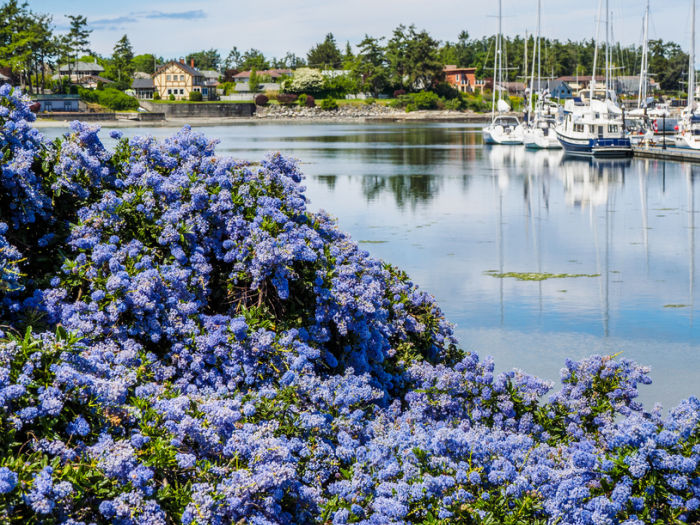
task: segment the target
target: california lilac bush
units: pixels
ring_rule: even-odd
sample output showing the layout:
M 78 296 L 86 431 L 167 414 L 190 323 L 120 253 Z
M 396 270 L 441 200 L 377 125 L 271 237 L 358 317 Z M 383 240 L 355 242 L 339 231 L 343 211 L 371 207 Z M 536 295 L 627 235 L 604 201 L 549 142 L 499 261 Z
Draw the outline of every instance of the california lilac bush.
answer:
M 147 137 L 119 140 L 113 153 L 103 148 L 97 128 L 75 122 L 62 139 L 48 143 L 32 127 L 26 100 L 6 86 L 0 90 L 0 399 L 0 519 L 3 523 L 112 524 L 369 524 L 598 524 L 691 523 L 700 520 L 700 400 L 691 397 L 664 416 L 658 406 L 648 412 L 636 399 L 639 385 L 650 383 L 649 370 L 629 361 L 597 356 L 565 364 L 561 389 L 519 370 L 495 375 L 493 362 L 460 350 L 439 307 L 402 272 L 364 253 L 327 215 L 307 210 L 301 173 L 294 162 L 275 154 L 255 165 L 216 156 L 215 143 L 186 127 L 162 143 Z

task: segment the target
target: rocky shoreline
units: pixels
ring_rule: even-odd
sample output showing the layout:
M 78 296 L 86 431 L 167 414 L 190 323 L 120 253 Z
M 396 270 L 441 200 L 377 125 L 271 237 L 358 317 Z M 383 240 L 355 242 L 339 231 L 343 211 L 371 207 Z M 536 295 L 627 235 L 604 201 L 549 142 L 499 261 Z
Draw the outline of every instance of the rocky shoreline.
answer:
M 254 118 L 272 120 L 345 121 L 343 120 L 354 121 L 358 120 L 367 121 L 409 121 L 413 120 L 432 121 L 488 122 L 491 115 L 469 111 L 427 110 L 407 112 L 379 104 L 362 105 L 340 105 L 338 109 L 329 111 L 316 107 L 311 108 L 273 105 L 265 107 L 258 107 Z
M 415 122 L 420 121 L 478 123 L 485 123 L 491 120 L 491 114 L 468 111 L 426 110 L 407 112 L 378 104 L 364 105 L 342 105 L 336 110 L 327 111 L 317 107 L 311 108 L 291 106 L 289 107 L 274 105 L 256 108 L 256 113 L 251 117 L 205 117 L 171 118 L 162 121 L 146 122 L 131 120 L 112 120 L 99 122 L 105 128 L 136 127 L 181 127 L 186 124 L 196 127 L 253 123 L 265 121 L 307 123 L 352 122 Z M 53 127 L 66 127 L 74 120 L 81 120 L 81 114 L 77 113 L 64 120 L 37 119 L 35 126 L 40 128 Z

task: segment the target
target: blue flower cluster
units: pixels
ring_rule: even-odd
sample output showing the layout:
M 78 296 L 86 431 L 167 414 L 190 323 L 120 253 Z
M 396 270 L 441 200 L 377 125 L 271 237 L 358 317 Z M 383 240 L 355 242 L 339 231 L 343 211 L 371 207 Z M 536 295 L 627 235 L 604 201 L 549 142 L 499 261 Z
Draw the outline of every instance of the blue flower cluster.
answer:
M 120 139 L 113 153 L 103 147 L 96 128 L 76 122 L 61 140 L 49 144 L 31 130 L 25 100 L 3 86 L 0 116 L 3 158 L 0 203 L 17 203 L 0 209 L 0 326 L 8 326 L 0 341 L 0 522 L 33 521 L 66 524 L 260 524 L 538 523 L 587 524 L 689 523 L 700 519 L 700 401 L 692 397 L 664 417 L 658 407 L 648 413 L 636 400 L 638 386 L 649 382 L 648 370 L 628 361 L 596 356 L 565 365 L 561 389 L 519 370 L 495 375 L 493 362 L 458 349 L 451 328 L 432 298 L 413 285 L 405 274 L 362 251 L 327 215 L 308 212 L 297 164 L 276 154 L 255 165 L 216 156 L 215 144 L 187 127 L 163 142 L 148 138 Z

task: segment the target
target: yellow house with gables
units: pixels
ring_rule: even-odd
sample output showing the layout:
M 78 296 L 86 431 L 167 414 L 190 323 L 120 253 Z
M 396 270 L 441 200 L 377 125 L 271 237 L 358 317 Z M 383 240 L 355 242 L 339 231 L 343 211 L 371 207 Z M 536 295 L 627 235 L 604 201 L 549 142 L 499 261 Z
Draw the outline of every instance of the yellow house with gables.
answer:
M 183 58 L 179 61 L 170 61 L 159 68 L 153 75 L 153 80 L 155 91 L 159 93 L 161 99 L 166 100 L 170 99 L 171 95 L 177 100 L 189 100 L 189 96 L 191 91 L 201 92 L 204 100 L 207 100 L 216 93 L 210 93 L 211 87 L 206 85 L 206 79 L 203 73 L 194 68 L 194 63 L 192 60 L 191 65 L 186 65 Z

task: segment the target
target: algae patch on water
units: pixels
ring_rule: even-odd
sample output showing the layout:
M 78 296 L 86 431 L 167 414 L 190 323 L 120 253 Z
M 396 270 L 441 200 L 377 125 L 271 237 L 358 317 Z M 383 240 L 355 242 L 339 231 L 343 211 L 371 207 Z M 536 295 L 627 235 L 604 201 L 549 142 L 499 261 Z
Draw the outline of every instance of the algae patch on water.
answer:
M 664 304 L 664 308 L 686 308 L 690 306 L 691 305 L 683 304 L 666 304 L 665 306 Z
M 549 279 L 575 278 L 586 277 L 592 278 L 593 277 L 599 277 L 601 274 L 571 274 L 563 273 L 559 274 L 549 273 L 523 272 L 509 272 L 501 273 L 495 270 L 489 270 L 483 273 L 496 278 L 513 278 L 522 281 L 541 281 Z

